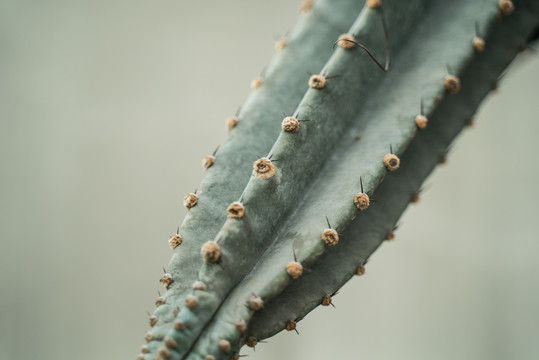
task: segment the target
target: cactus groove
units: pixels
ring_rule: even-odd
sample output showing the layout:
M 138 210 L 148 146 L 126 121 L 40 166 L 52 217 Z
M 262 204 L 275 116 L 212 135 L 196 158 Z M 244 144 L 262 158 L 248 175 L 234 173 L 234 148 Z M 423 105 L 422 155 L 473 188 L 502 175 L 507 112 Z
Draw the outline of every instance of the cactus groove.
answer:
M 297 322 L 318 305 L 331 306 L 331 297 L 351 276 L 364 274 L 367 259 L 385 239 L 392 239 L 396 222 L 408 204 L 417 198 L 423 181 L 444 156 L 453 139 L 466 124 L 504 70 L 539 26 L 539 1 L 454 0 L 367 1 L 365 5 L 355 0 L 322 0 L 303 3 L 299 23 L 289 36 L 276 44 L 277 54 L 237 115 L 228 120 L 229 135 L 222 147 L 202 161 L 207 173 L 199 189 L 184 198 L 188 213 L 179 230 L 168 240 L 174 254 L 161 280 L 167 293 L 158 299 L 139 359 L 235 359 L 242 345 L 255 346 L 257 342 L 282 330 L 295 331 Z M 305 68 L 316 74 L 310 77 Z

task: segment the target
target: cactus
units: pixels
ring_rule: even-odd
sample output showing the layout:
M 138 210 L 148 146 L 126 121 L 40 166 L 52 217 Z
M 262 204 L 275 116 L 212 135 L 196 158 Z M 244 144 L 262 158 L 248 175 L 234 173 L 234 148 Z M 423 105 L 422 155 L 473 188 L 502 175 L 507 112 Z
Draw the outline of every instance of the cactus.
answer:
M 190 210 L 178 231 L 168 240 L 174 254 L 161 281 L 168 291 L 158 301 L 139 359 L 235 359 L 242 344 L 252 345 L 284 329 L 291 331 L 302 318 L 317 305 L 331 305 L 331 297 L 353 274 L 362 275 L 369 255 L 386 239 L 390 239 L 399 216 L 420 191 L 422 182 L 443 157 L 454 138 L 465 125 L 519 50 L 533 37 L 539 23 L 539 2 L 531 0 L 511 1 L 506 0 L 446 1 L 436 0 L 385 1 L 369 0 L 365 6 L 354 0 L 305 1 L 300 22 L 287 38 L 277 43 L 278 52 L 262 77 L 253 81 L 253 91 L 237 115 L 227 120 L 230 135 L 217 152 L 202 161 L 207 174 L 198 190 L 186 196 L 183 204 Z M 309 78 L 307 71 L 318 72 Z

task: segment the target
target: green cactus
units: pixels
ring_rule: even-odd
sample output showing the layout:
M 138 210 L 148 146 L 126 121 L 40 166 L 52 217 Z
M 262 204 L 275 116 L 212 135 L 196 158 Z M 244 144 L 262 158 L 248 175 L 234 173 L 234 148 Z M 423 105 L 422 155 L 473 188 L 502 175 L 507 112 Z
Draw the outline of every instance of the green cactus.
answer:
M 236 117 L 229 120 L 230 135 L 214 156 L 205 158 L 206 176 L 198 191 L 185 197 L 189 212 L 178 232 L 169 239 L 174 254 L 162 279 L 167 291 L 157 302 L 140 359 L 227 359 L 235 357 L 244 343 L 251 345 L 284 329 L 295 330 L 295 324 L 317 305 L 331 304 L 331 297 L 353 274 L 361 274 L 369 256 L 392 231 L 399 217 L 420 188 L 423 181 L 444 155 L 453 140 L 497 81 L 505 68 L 533 35 L 539 24 L 539 1 L 458 0 L 449 2 L 440 0 L 368 1 L 366 6 L 350 0 L 320 0 L 306 6 L 299 24 L 279 46 L 280 50 Z M 388 47 L 391 51 L 390 71 L 381 71 L 371 57 L 389 60 Z M 349 35 L 338 42 L 332 54 L 332 46 L 344 31 Z M 310 80 L 308 71 L 317 72 Z

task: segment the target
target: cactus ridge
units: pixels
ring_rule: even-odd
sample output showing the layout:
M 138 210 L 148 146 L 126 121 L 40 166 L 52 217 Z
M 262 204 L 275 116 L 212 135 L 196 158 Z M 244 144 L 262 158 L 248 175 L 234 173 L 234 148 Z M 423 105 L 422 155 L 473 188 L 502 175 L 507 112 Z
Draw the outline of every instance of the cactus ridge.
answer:
M 218 224 L 225 224 L 213 239 L 220 249 L 219 259 L 203 264 L 198 254 L 198 276 L 192 270 L 193 260 L 184 260 L 190 268 L 188 275 L 208 286 L 206 290 L 193 290 L 173 280 L 167 293 L 167 303 L 157 308 L 154 314 L 158 321 L 151 333 L 148 353 L 142 356 L 147 359 L 157 356 L 173 359 L 231 358 L 245 340 L 249 346 L 283 329 L 294 330 L 297 322 L 356 273 L 361 274 L 369 256 L 393 230 L 400 215 L 452 141 L 465 124 L 537 24 L 539 4 L 533 1 L 515 1 L 515 12 L 509 16 L 501 13 L 495 1 L 487 0 L 453 2 L 417 0 L 405 2 L 384 2 L 383 6 L 392 43 L 392 66 L 388 74 L 379 71 L 368 57 L 352 49 L 338 48 L 321 71 L 327 81 L 323 88 L 309 88 L 293 114 L 310 121 L 301 124 L 297 133 L 281 131 L 267 157 L 275 168 L 275 174 L 265 179 L 252 176 L 239 200 L 246 210 L 241 218 L 226 218 L 226 207 L 238 197 L 221 205 Z M 348 33 L 374 50 L 373 54 L 383 54 L 384 34 L 380 25 L 381 9 L 365 7 Z M 360 211 L 353 199 L 359 192 L 374 197 L 377 202 Z M 474 43 L 475 27 L 480 29 L 485 42 L 485 48 L 478 52 Z M 183 227 L 200 215 L 194 213 L 203 202 L 205 194 L 204 189 L 196 206 L 191 209 Z M 169 266 L 173 279 L 184 276 L 177 271 L 186 267 L 177 265 L 174 258 Z M 418 115 L 424 115 L 429 126 L 421 127 L 415 122 Z M 188 295 L 194 296 L 197 305 L 180 304 Z M 174 250 L 176 256 L 190 239 L 182 232 L 184 242 Z M 186 325 L 179 331 L 171 327 L 174 320 Z M 273 132 L 280 130 L 278 121 L 268 122 Z M 208 171 L 209 176 L 219 162 L 219 153 L 215 163 Z M 323 235 L 328 229 L 332 235 L 327 242 Z M 196 241 L 199 251 L 202 242 Z

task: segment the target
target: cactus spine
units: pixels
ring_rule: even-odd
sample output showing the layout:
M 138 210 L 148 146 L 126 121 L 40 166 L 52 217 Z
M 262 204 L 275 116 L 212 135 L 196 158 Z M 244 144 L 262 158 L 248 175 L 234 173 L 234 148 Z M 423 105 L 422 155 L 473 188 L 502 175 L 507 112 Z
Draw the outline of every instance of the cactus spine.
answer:
M 458 133 L 539 23 L 539 4 L 535 1 L 427 1 L 368 1 L 364 8 L 355 1 L 321 1 L 306 6 L 300 23 L 284 43 L 237 117 L 228 120 L 230 132 L 224 145 L 203 163 L 208 172 L 198 192 L 188 195 L 185 203 L 189 212 L 180 229 L 169 240 L 174 255 L 161 281 L 168 290 L 151 318 L 152 331 L 148 332 L 140 359 L 232 359 L 243 343 L 251 346 L 283 329 L 294 330 L 297 322 L 318 304 L 330 304 L 332 294 L 355 274 L 361 274 L 369 256 L 392 231 L 398 218 Z M 366 45 L 376 59 L 387 52 L 386 28 L 391 42 L 391 69 L 385 74 L 361 48 Z M 318 73 L 309 79 L 305 66 Z M 332 55 L 331 46 L 339 37 L 338 45 Z

